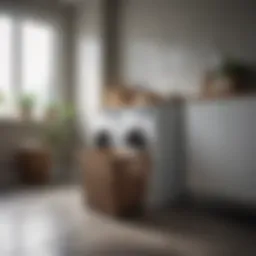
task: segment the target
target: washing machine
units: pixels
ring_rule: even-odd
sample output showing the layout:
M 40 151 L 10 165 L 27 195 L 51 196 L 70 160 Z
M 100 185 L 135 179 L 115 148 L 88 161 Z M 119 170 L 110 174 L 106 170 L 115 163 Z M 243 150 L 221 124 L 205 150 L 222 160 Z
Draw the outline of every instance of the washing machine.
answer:
M 162 208 L 167 207 L 177 200 L 184 189 L 185 182 L 183 173 L 184 153 L 182 146 L 184 137 L 182 133 L 183 111 L 182 105 L 177 103 L 170 103 L 155 107 L 148 107 L 113 110 L 105 110 L 95 119 L 92 130 L 91 145 L 97 136 L 103 133 L 108 135 L 111 142 L 111 146 L 116 147 L 130 147 L 128 138 L 132 134 L 136 134 L 142 137 L 139 141 L 144 141 L 146 147 L 150 154 L 152 161 L 152 166 L 151 175 L 148 187 L 146 208 Z

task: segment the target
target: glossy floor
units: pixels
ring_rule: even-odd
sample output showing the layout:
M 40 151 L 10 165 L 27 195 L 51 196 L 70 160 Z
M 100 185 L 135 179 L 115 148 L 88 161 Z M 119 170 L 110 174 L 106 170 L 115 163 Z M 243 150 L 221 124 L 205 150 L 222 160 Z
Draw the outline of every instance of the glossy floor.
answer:
M 163 213 L 132 222 L 122 222 L 107 218 L 90 211 L 82 202 L 81 192 L 78 187 L 71 187 L 53 190 L 35 191 L 26 191 L 16 194 L 1 197 L 0 202 L 0 256 L 78 256 L 82 255 L 133 256 L 142 255 L 198 256 L 202 255 L 231 256 L 251 256 L 256 255 L 256 231 L 230 222 L 228 223 L 210 216 L 194 214 L 188 211 L 174 211 Z

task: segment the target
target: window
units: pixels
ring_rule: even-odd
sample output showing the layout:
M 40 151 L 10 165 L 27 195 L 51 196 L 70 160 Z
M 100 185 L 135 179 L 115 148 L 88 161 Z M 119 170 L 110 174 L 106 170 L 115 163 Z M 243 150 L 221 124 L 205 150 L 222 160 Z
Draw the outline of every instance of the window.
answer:
M 13 99 L 12 98 L 13 95 L 12 90 L 12 72 L 13 64 L 12 59 L 13 61 L 12 52 L 12 41 L 13 25 L 13 21 L 9 18 L 5 16 L 0 16 L 0 72 L 0 91 L 2 95 L 0 95 L 1 99 L 0 100 L 2 105 L 0 109 L 0 113 L 1 115 L 6 114 L 10 114 L 9 110 L 10 111 Z
M 22 92 L 34 95 L 37 99 L 37 112 L 39 115 L 42 114 L 44 107 L 50 100 L 50 92 L 52 83 L 53 73 L 52 75 L 54 61 L 53 56 L 54 51 L 53 50 L 54 43 L 53 38 L 53 30 L 49 27 L 43 25 L 30 22 L 24 22 L 22 25 L 22 55 L 22 61 L 21 66 L 22 70 L 21 74 L 22 78 Z
M 0 85 L 0 92 L 3 96 L 4 100 L 0 106 L 0 116 L 14 116 L 17 109 L 17 96 L 24 94 L 30 94 L 35 96 L 36 100 L 36 117 L 42 116 L 45 108 L 51 99 L 53 93 L 52 92 L 54 75 L 56 72 L 56 64 L 55 60 L 57 56 L 55 56 L 56 52 L 54 48 L 55 46 L 56 34 L 55 27 L 49 23 L 38 21 L 19 18 L 17 21 L 15 17 L 0 14 Z

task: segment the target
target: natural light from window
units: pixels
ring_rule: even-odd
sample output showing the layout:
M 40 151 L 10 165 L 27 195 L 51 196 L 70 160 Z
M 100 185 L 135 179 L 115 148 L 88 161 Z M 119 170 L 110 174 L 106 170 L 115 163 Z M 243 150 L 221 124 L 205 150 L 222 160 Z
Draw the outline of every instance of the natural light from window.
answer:
M 36 102 L 35 111 L 35 117 L 42 117 L 44 110 L 47 105 L 51 101 L 53 96 L 54 80 L 56 77 L 56 50 L 54 49 L 56 41 L 56 32 L 53 26 L 49 23 L 42 21 L 37 21 L 24 18 L 18 21 L 12 16 L 0 15 L 0 101 L 0 117 L 12 117 L 17 116 L 17 108 L 20 95 L 29 94 L 34 96 Z
M 13 21 L 9 18 L 5 16 L 1 16 L 3 17 L 0 17 L 0 71 L 1 69 L 0 76 L 0 114 L 1 116 L 10 114 L 13 99 L 12 82 L 12 69 L 13 67 L 12 62 L 13 58 L 12 53 L 12 43 L 13 25 Z
M 35 23 L 36 22 L 24 22 L 22 25 L 22 65 L 21 63 L 22 71 L 22 92 L 35 95 L 37 103 L 37 114 L 41 115 L 44 108 L 50 101 L 50 91 L 52 87 L 54 62 L 53 56 L 54 52 L 53 45 L 54 47 L 54 42 L 53 38 L 54 36 L 52 28 L 48 26 Z

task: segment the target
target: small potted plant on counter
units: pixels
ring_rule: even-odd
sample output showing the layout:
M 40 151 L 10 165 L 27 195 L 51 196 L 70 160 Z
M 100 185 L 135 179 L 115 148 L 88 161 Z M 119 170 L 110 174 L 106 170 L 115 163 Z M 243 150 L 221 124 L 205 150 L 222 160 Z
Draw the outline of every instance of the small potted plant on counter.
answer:
M 204 91 L 203 89 L 204 96 L 217 97 L 227 97 L 255 92 L 254 79 L 254 74 L 253 67 L 249 64 L 241 60 L 234 58 L 229 57 L 224 59 L 216 69 L 209 72 L 208 71 L 206 79 L 204 86 Z

